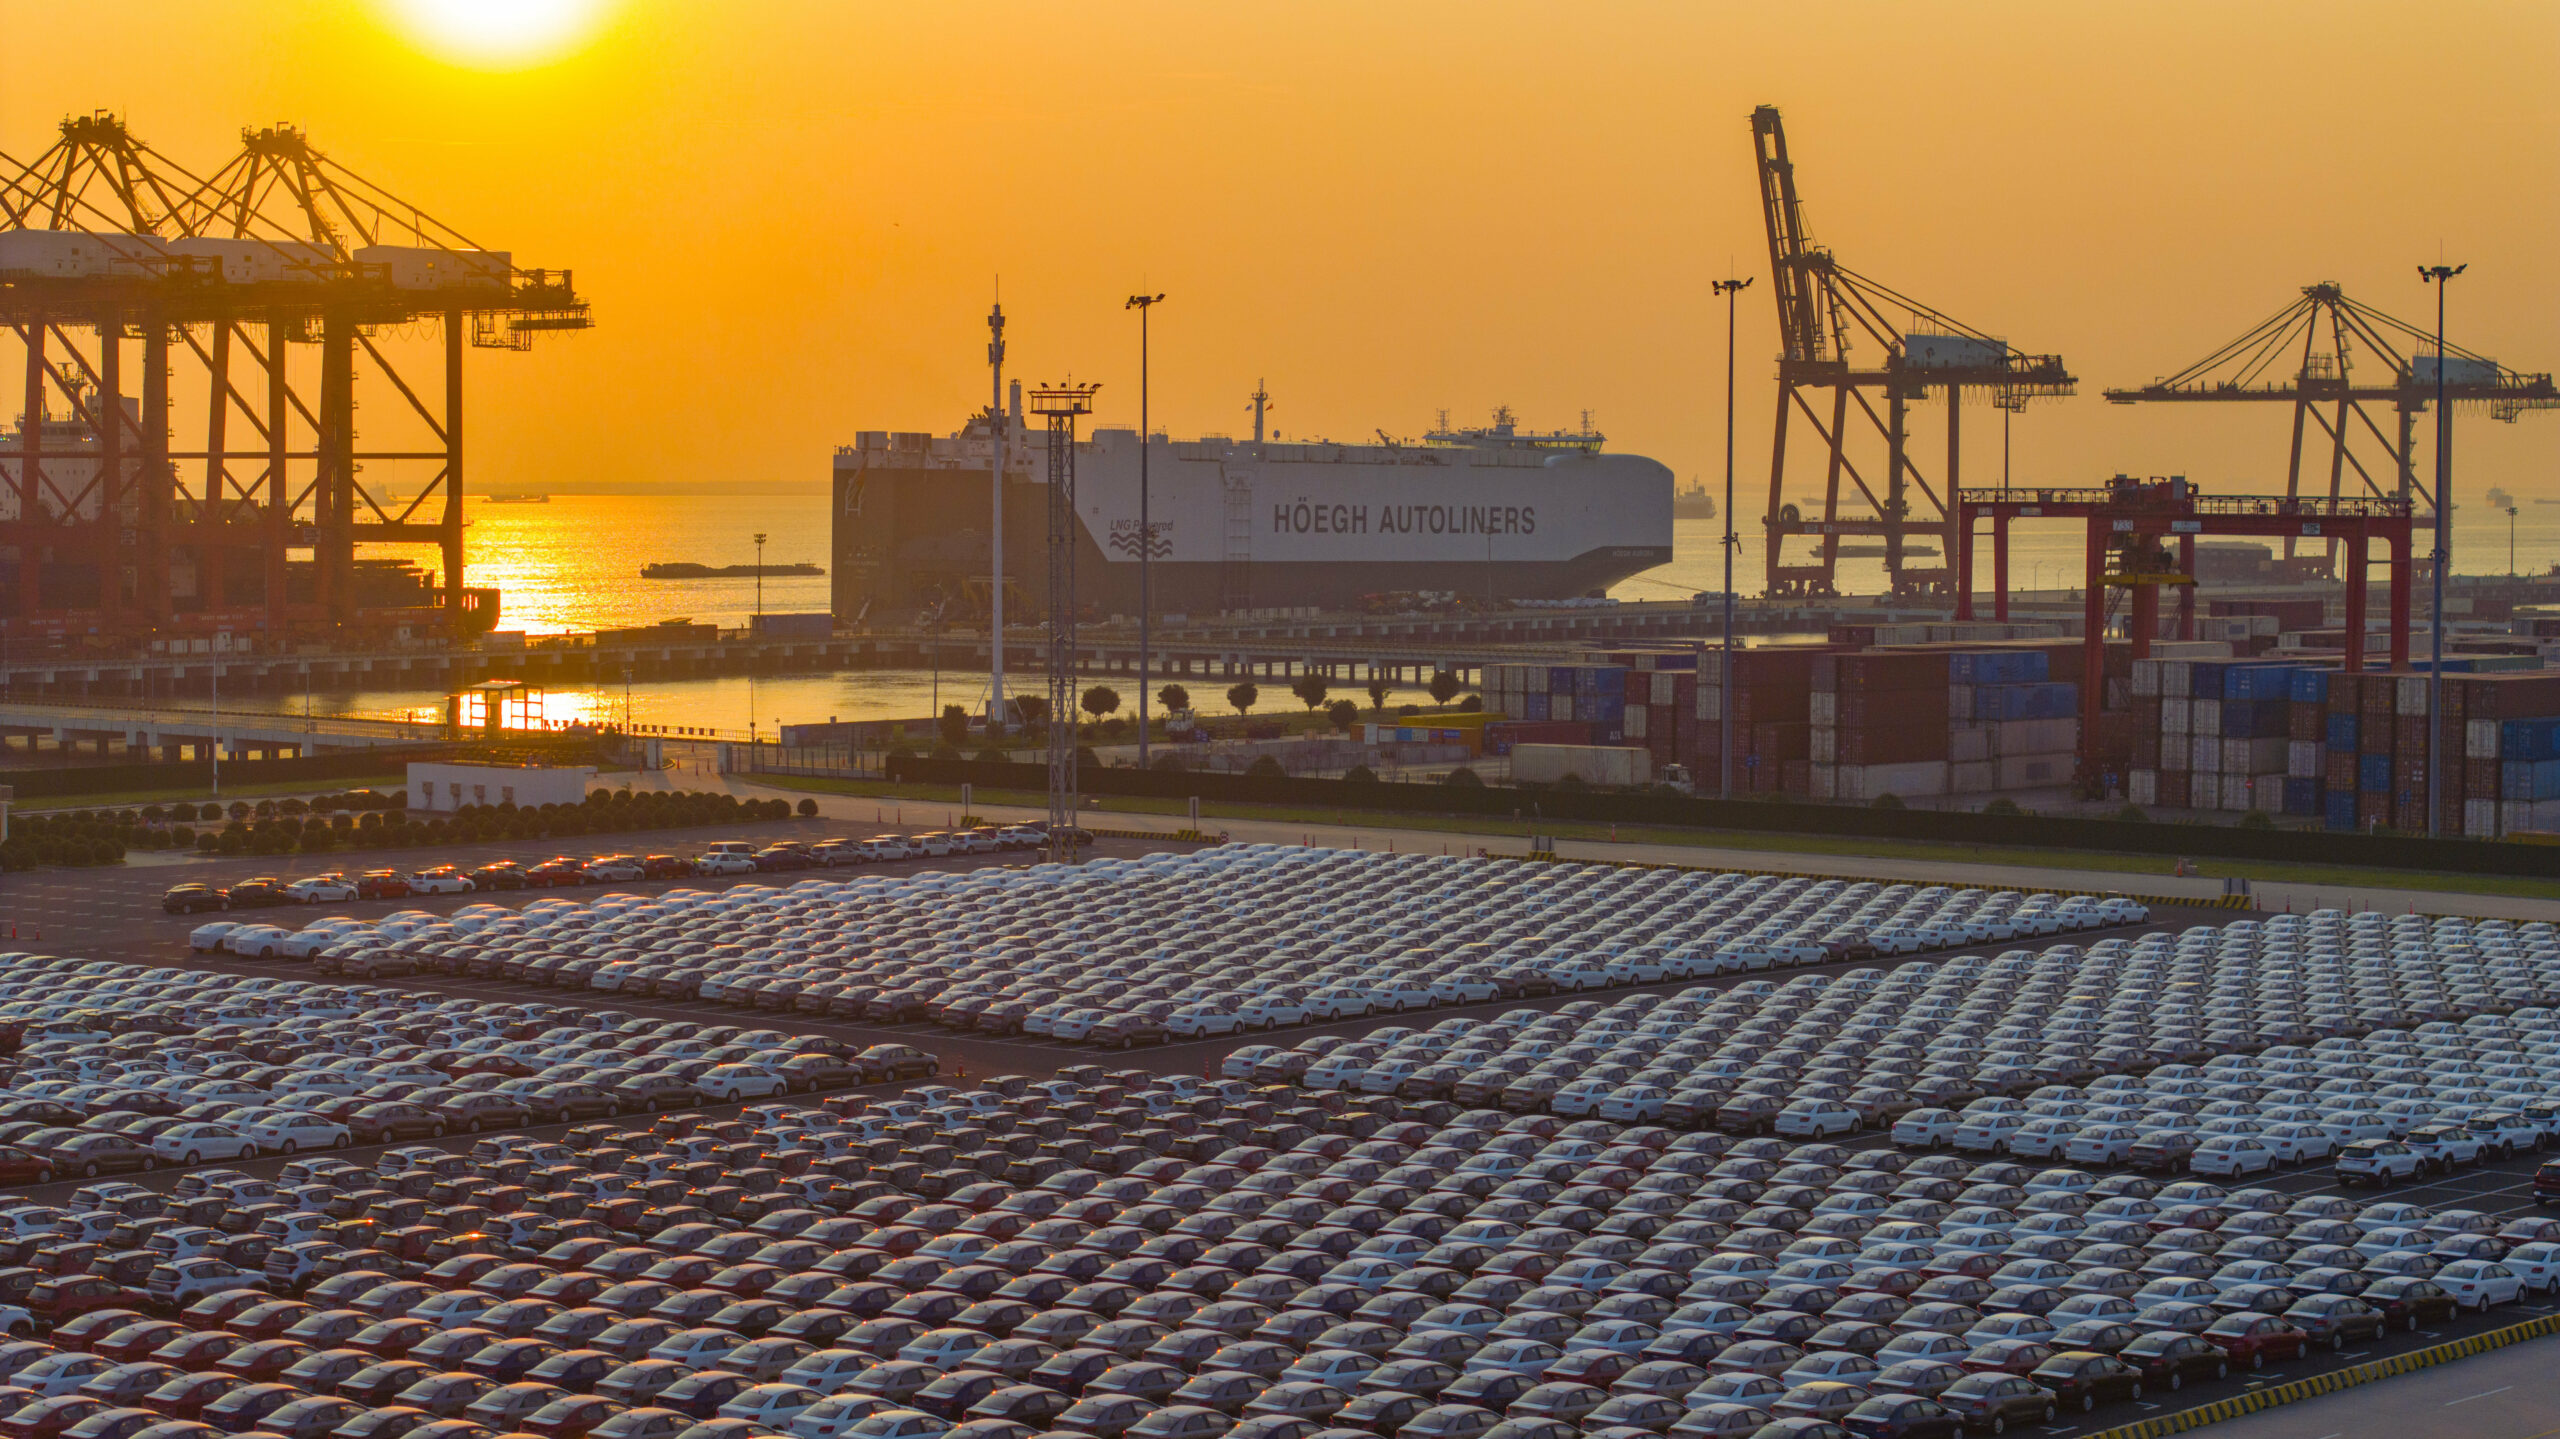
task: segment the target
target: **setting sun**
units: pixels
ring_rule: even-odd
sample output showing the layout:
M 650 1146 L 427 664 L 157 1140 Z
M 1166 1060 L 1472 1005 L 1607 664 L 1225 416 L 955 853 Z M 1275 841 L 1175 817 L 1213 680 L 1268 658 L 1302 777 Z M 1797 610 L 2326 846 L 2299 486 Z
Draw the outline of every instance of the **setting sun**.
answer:
M 512 66 L 541 62 L 563 54 L 592 33 L 608 0 L 386 0 L 397 25 L 427 47 L 454 60 L 475 65 Z

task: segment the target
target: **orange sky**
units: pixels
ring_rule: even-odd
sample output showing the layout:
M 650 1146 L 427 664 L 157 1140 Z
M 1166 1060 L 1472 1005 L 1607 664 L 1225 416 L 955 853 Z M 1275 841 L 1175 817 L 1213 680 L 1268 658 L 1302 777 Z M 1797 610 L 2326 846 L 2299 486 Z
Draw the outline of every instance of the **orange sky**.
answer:
M 246 124 L 294 120 L 331 154 L 524 263 L 572 267 L 598 310 L 595 332 L 475 359 L 474 488 L 823 480 L 829 451 L 861 428 L 950 429 L 984 394 L 982 314 L 1001 271 L 1018 377 L 1102 379 L 1105 422 L 1135 422 L 1136 327 L 1119 302 L 1139 285 L 1171 294 L 1156 316 L 1155 417 L 1177 433 L 1238 430 L 1256 377 L 1268 377 L 1282 431 L 1353 438 L 1424 430 L 1443 406 L 1465 421 L 1505 402 L 1538 425 L 1571 425 L 1587 407 L 1616 446 L 1713 478 L 1721 466 L 1722 321 L 1707 280 L 1766 271 L 1745 116 L 1756 102 L 1783 106 L 1814 233 L 1855 267 L 2027 348 L 2060 350 L 2083 380 L 2083 396 L 2029 411 L 2015 429 L 2020 478 L 2079 482 L 2119 470 L 2188 473 L 2229 491 L 2281 482 L 2282 412 L 2118 409 L 2094 393 L 2177 369 L 2324 278 L 2404 317 L 2432 313 L 2412 266 L 2442 254 L 2472 266 L 2455 288 L 2456 340 L 2524 369 L 2559 369 L 2560 7 L 2539 3 L 1703 3 L 913 3 L 860 0 L 615 0 L 591 41 L 551 62 L 481 71 L 429 52 L 381 0 L 137 0 L 113 7 L 0 0 L 0 149 L 28 158 L 67 111 L 112 107 L 158 149 L 210 171 Z M 2460 483 L 2560 495 L 2560 414 L 2468 423 Z M 1763 475 L 1773 326 L 1765 276 L 1743 306 L 1742 473 Z M 1983 410 L 1973 463 L 1997 473 L 1997 423 Z

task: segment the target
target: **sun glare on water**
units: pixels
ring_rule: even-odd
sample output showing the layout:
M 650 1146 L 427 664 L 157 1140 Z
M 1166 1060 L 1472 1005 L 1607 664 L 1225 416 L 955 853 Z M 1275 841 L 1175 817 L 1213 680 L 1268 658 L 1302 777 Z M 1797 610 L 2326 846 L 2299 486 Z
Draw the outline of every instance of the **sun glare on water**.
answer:
M 398 26 L 422 45 L 459 63 L 496 67 L 520 66 L 551 60 L 575 48 L 595 31 L 610 0 L 383 0 Z

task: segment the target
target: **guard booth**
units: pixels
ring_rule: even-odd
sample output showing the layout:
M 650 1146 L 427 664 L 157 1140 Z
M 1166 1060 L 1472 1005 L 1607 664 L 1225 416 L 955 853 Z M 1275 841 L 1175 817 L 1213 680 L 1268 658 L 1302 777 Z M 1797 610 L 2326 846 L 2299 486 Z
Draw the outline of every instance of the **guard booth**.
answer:
M 492 678 L 447 695 L 444 726 L 448 737 L 458 739 L 474 733 L 495 736 L 505 730 L 543 730 L 546 726 L 543 689 L 518 680 Z

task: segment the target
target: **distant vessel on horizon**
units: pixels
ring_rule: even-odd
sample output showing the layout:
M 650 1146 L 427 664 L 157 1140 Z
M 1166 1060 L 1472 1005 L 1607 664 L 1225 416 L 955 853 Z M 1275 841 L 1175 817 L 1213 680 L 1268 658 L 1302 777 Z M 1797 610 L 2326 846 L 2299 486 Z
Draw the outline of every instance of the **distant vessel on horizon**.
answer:
M 1693 482 L 1689 487 L 1675 490 L 1673 498 L 1673 515 L 1675 519 L 1714 519 L 1718 513 L 1714 499 L 1701 483 Z
M 546 494 L 530 494 L 512 493 L 510 494 L 493 494 L 482 497 L 482 503 L 505 504 L 548 504 L 550 497 Z
M 761 565 L 749 564 L 710 566 L 692 562 L 660 562 L 643 566 L 640 572 L 642 578 L 663 580 L 771 576 L 821 576 L 826 572 L 815 564 L 806 562 Z

